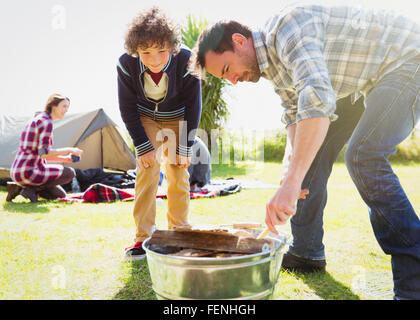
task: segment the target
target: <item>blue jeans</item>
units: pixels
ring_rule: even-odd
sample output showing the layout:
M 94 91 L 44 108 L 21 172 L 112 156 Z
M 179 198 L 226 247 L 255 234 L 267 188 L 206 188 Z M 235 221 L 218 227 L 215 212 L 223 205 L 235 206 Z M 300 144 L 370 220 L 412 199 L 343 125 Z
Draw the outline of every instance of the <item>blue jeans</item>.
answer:
M 345 106 L 341 110 L 338 102 L 337 111 L 340 118 L 331 124 L 326 138 L 303 182 L 302 187 L 311 190 L 306 200 L 299 200 L 296 214 L 291 220 L 293 242 L 289 251 L 298 256 L 311 259 L 325 259 L 324 248 L 322 242 L 323 232 L 322 217 L 327 198 L 326 186 L 332 165 L 345 142 L 350 137 L 345 156 L 346 164 L 351 177 L 368 208 L 370 219 L 376 239 L 384 252 L 391 255 L 391 259 L 394 281 L 394 293 L 396 298 L 420 299 L 420 222 L 388 160 L 389 156 L 396 151 L 396 146 L 410 135 L 420 117 L 420 59 L 405 63 L 402 67 L 383 78 L 368 95 L 365 101 L 366 108 L 357 123 L 356 112 L 350 111 L 352 107 Z

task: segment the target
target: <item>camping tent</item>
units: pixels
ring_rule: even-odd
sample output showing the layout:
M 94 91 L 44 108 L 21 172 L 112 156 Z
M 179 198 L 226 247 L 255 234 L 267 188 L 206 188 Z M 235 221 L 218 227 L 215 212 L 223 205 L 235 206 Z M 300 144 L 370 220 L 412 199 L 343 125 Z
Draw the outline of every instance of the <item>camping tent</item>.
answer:
M 115 124 L 105 113 L 103 109 L 98 109 L 90 112 L 73 114 L 69 114 L 63 119 L 54 121 L 53 140 L 54 141 L 53 148 L 68 147 L 78 147 L 84 151 L 80 162 L 65 164 L 65 165 L 84 170 L 92 168 L 107 168 L 125 171 L 135 168 L 135 157 Z M 9 171 L 12 164 L 19 145 L 20 136 L 25 124 L 32 118 L 27 116 L 12 116 L 0 115 L 0 178 L 5 178 L 9 177 Z

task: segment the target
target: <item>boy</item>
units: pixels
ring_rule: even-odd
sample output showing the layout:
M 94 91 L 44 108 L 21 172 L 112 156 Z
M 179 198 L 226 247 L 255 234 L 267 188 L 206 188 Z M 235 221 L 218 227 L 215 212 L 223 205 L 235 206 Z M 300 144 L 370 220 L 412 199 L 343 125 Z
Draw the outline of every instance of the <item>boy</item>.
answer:
M 136 150 L 137 163 L 136 174 L 135 201 L 133 214 L 137 230 L 135 244 L 125 249 L 125 258 L 138 261 L 146 256 L 141 243 L 152 234 L 155 228 L 156 200 L 160 171 L 160 157 L 162 152 L 166 159 L 168 209 L 167 216 L 169 229 L 181 225 L 187 226 L 190 200 L 188 167 L 191 161 L 192 147 L 201 114 L 201 81 L 188 73 L 187 67 L 190 56 L 190 50 L 181 48 L 181 35 L 178 27 L 156 6 L 136 16 L 128 29 L 125 39 L 125 46 L 127 53 L 120 56 L 117 68 L 118 74 L 118 94 L 121 116 L 132 139 Z

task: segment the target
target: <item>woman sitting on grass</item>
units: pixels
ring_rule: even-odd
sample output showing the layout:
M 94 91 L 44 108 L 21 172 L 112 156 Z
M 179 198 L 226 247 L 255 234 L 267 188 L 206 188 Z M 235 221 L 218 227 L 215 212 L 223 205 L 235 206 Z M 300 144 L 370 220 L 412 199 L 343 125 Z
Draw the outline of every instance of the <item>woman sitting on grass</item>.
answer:
M 25 126 L 21 136 L 19 148 L 10 171 L 10 176 L 15 183 L 9 183 L 7 188 L 8 190 L 7 201 L 11 201 L 19 194 L 33 202 L 38 201 L 38 195 L 49 200 L 65 197 L 66 193 L 61 185 L 68 183 L 72 180 L 75 175 L 74 169 L 58 164 L 50 164 L 50 162 L 67 163 L 72 162 L 72 155 L 80 157 L 83 151 L 77 148 L 70 147 L 57 149 L 52 149 L 53 139 L 52 133 L 53 129 L 53 120 L 63 119 L 68 110 L 70 102 L 69 98 L 63 96 L 58 94 L 54 94 L 49 97 L 43 112 L 37 112 L 34 117 Z

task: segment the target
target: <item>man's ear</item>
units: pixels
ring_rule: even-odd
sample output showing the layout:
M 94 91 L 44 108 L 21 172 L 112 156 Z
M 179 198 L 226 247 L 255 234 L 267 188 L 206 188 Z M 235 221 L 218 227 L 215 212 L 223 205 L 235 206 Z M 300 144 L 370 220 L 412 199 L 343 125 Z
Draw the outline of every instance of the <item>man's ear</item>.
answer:
M 247 44 L 247 38 L 243 35 L 239 33 L 233 33 L 232 36 L 232 41 L 234 48 L 244 48 Z

